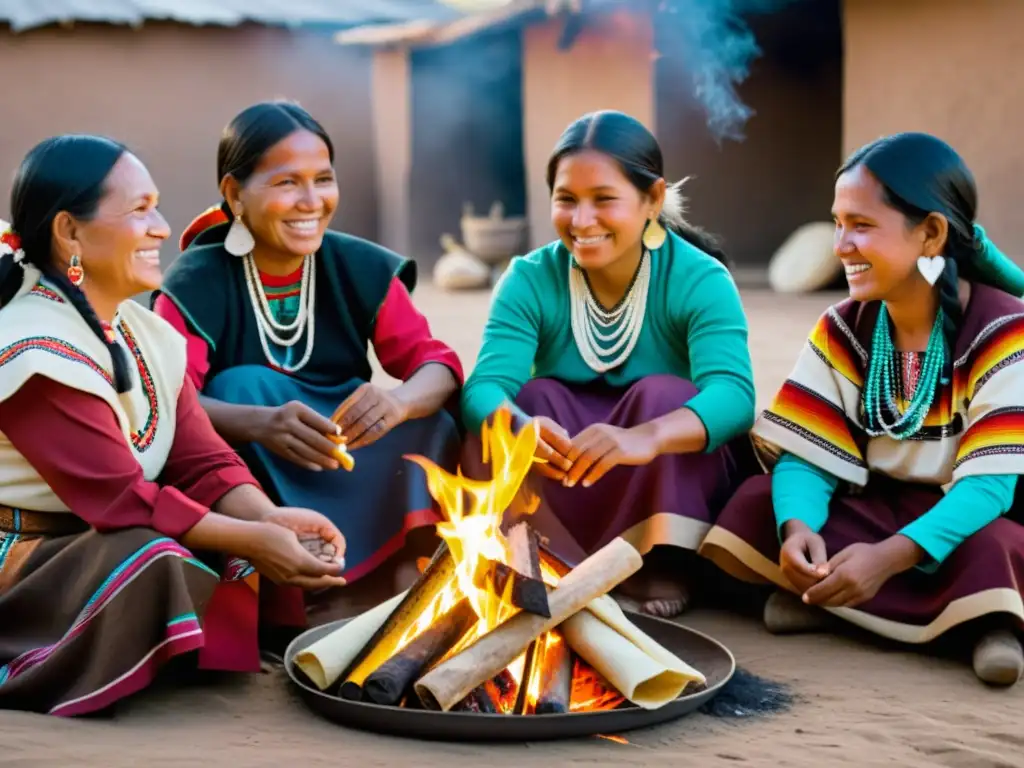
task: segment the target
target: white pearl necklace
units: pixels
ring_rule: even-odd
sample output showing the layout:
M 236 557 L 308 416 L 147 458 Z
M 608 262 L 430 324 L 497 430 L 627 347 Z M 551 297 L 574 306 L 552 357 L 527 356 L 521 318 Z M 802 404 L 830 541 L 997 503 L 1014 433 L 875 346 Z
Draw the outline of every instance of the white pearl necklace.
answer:
M 308 363 L 313 351 L 315 328 L 316 263 L 315 256 L 311 254 L 304 257 L 300 290 L 299 309 L 294 320 L 286 325 L 278 322 L 272 312 L 253 257 L 251 253 L 242 258 L 251 306 L 256 319 L 260 342 L 266 359 L 271 365 L 288 373 L 299 371 Z M 271 352 L 268 339 L 278 346 L 289 349 L 298 343 L 305 330 L 306 340 L 305 353 L 296 365 L 286 365 L 277 361 Z M 291 332 L 287 338 L 279 334 Z
M 576 267 L 571 259 L 569 265 L 569 280 L 572 330 L 576 345 L 584 362 L 596 373 L 603 373 L 619 366 L 629 357 L 636 345 L 644 322 L 651 275 L 650 254 L 644 251 L 633 283 L 623 300 L 612 310 L 605 310 L 594 297 L 582 269 Z

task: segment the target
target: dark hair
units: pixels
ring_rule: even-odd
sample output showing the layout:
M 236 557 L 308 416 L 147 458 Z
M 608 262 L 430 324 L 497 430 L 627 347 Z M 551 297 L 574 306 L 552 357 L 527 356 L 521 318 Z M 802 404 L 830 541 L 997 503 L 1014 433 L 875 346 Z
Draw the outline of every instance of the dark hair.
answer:
M 970 271 L 982 245 L 976 241 L 974 226 L 977 209 L 977 191 L 973 175 L 955 150 L 937 137 L 924 133 L 907 132 L 884 137 L 868 144 L 854 152 L 840 168 L 837 176 L 862 165 L 882 184 L 885 203 L 903 214 L 910 226 L 917 226 L 932 213 L 939 213 L 948 220 L 948 235 L 943 255 L 946 259 L 945 268 L 938 282 L 940 301 L 945 316 L 944 335 L 949 353 L 946 365 L 951 364 L 957 335 L 963 320 L 959 296 L 958 276 L 964 270 Z
M 71 282 L 54 257 L 52 243 L 53 221 L 59 213 L 66 212 L 77 219 L 87 221 L 94 217 L 100 203 L 108 191 L 105 182 L 113 167 L 128 150 L 123 145 L 103 137 L 88 135 L 63 135 L 44 140 L 27 154 L 16 174 L 11 195 L 12 229 L 20 238 L 25 255 L 24 262 L 33 265 L 58 286 L 98 338 L 102 340 L 111 354 L 115 386 L 118 393 L 130 391 L 133 383 L 125 351 L 118 342 L 108 339 L 101 322 L 83 292 Z M 18 291 L 24 279 L 23 269 L 10 258 L 0 259 L 0 306 L 7 305 Z
M 635 118 L 618 111 L 605 110 L 586 114 L 569 125 L 561 135 L 549 159 L 546 178 L 550 193 L 553 189 L 559 163 L 566 156 L 586 150 L 595 150 L 614 159 L 630 182 L 642 193 L 648 193 L 652 184 L 664 177 L 664 163 L 660 146 L 652 133 Z M 714 237 L 685 221 L 681 187 L 686 179 L 667 187 L 665 200 L 659 220 L 664 227 L 724 264 L 729 261 Z
M 217 181 L 219 185 L 228 174 L 244 186 L 262 159 L 271 148 L 297 131 L 304 130 L 316 135 L 326 144 L 331 162 L 334 163 L 334 149 L 332 141 L 323 126 L 298 104 L 285 101 L 268 101 L 252 105 L 235 116 L 223 131 L 218 148 L 217 159 Z M 224 203 L 224 211 L 230 218 L 233 214 Z

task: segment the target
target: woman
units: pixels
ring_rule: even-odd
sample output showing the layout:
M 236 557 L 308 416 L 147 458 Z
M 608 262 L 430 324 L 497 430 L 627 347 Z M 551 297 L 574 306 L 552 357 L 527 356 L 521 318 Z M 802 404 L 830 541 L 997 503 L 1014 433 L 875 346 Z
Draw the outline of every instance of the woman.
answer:
M 158 193 L 144 165 L 121 145 L 94 136 L 64 136 L 45 140 L 28 154 L 16 176 L 12 196 L 13 231 L 0 225 L 0 575 L 0 706 L 70 716 L 95 712 L 148 685 L 164 661 L 197 650 L 201 668 L 258 671 L 256 616 L 301 625 L 305 615 L 280 591 L 259 607 L 254 570 L 278 583 L 317 589 L 343 583 L 338 562 L 313 556 L 297 537 L 326 540 L 339 556 L 345 544 L 336 527 L 315 511 L 275 508 L 236 454 L 215 434 L 186 375 L 186 345 L 174 329 L 129 298 L 160 285 L 159 248 L 170 232 L 157 207 Z
M 1024 471 L 1024 434 L 1018 425 L 1024 406 L 1024 323 L 1024 275 L 995 248 L 975 222 L 977 199 L 973 176 L 953 149 L 930 134 L 906 133 L 880 139 L 855 152 L 837 174 L 833 209 L 836 253 L 845 266 L 851 296 L 822 315 L 788 380 L 753 430 L 772 472 L 749 480 L 725 508 L 700 550 L 727 571 L 747 580 L 766 579 L 801 596 L 803 602 L 773 598 L 764 614 L 769 627 L 780 631 L 816 623 L 791 605 L 820 607 L 883 636 L 909 643 L 927 643 L 960 624 L 975 640 L 974 667 L 979 679 L 996 684 L 1014 684 L 1024 669 L 1024 657 L 1015 633 L 1023 619 L 1024 533 L 1014 503 L 1017 476 Z
M 728 445 L 753 422 L 754 395 L 745 316 L 722 255 L 706 237 L 685 223 L 678 186 L 666 186 L 660 149 L 652 134 L 631 116 L 611 111 L 588 114 L 570 125 L 557 143 L 548 166 L 552 221 L 560 239 L 512 262 L 496 290 L 477 364 L 464 389 L 461 407 L 472 435 L 498 410 L 507 404 L 521 423 L 533 418 L 540 429 L 536 490 L 542 501 L 535 524 L 564 558 L 573 562 L 620 535 L 648 554 L 644 569 L 623 589 L 643 601 L 643 610 L 668 617 L 684 610 L 687 588 L 679 572 L 678 550 L 695 550 L 742 470 Z M 480 461 L 478 443 L 469 447 L 465 462 Z
M 344 530 L 348 544 L 346 579 L 354 583 L 404 548 L 408 533 L 420 528 L 421 540 L 411 540 L 400 561 L 409 567 L 398 571 L 399 587 L 415 574 L 415 557 L 434 550 L 433 526 L 438 520 L 422 470 L 402 457 L 418 453 L 451 470 L 457 461 L 460 440 L 453 417 L 443 408 L 456 395 L 463 374 L 453 350 L 431 337 L 427 321 L 413 306 L 409 295 L 416 283 L 415 264 L 367 241 L 327 230 L 340 198 L 333 167 L 334 149 L 325 131 L 308 113 L 292 103 L 272 102 L 249 106 L 228 125 L 219 144 L 217 174 L 224 203 L 198 218 L 182 238 L 183 253 L 169 270 L 153 309 L 188 338 L 190 376 L 217 431 L 237 447 L 271 494 L 282 503 L 318 509 Z M 371 343 L 385 371 L 403 383 L 391 390 L 374 384 L 366 347 Z M 354 471 L 339 471 L 338 441 L 354 454 Z

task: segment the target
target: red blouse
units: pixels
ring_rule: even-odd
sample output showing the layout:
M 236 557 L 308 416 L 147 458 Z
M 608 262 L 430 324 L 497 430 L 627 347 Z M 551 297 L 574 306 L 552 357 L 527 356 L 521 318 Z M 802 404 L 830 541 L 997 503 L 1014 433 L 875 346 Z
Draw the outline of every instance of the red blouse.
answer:
M 200 403 L 192 380 L 186 377 L 178 398 L 174 441 L 163 471 L 157 481 L 146 481 L 141 467 L 130 450 L 112 408 L 100 398 L 66 386 L 38 374 L 0 405 L 0 429 L 70 510 L 100 532 L 133 527 L 149 527 L 176 540 L 193 527 L 229 490 L 244 484 L 259 485 L 242 460 L 215 431 Z
M 432 336 L 427 319 L 414 305 L 406 286 L 397 278 L 393 278 L 387 295 L 377 315 L 372 342 L 376 356 L 385 372 L 393 378 L 404 381 L 411 377 L 419 368 L 428 363 L 439 363 L 448 367 L 462 386 L 464 374 L 459 357 L 450 347 Z M 174 303 L 161 293 L 154 302 L 154 311 L 178 330 L 187 339 L 188 361 L 188 374 L 197 390 L 201 391 L 209 370 L 209 351 L 207 343 L 189 327 L 187 322 Z M 280 277 L 260 274 L 261 281 L 268 286 L 280 286 L 292 284 L 301 279 L 301 269 L 291 275 Z

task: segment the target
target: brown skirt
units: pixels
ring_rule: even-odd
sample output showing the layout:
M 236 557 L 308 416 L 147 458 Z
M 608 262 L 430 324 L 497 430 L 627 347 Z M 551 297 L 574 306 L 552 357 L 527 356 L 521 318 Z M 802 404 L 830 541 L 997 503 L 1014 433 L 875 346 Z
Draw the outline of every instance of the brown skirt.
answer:
M 198 650 L 199 667 L 210 669 L 259 670 L 256 618 L 259 610 L 258 577 L 246 562 L 232 558 L 223 564 L 223 576 L 173 540 L 145 527 L 98 533 L 73 515 L 36 513 L 0 508 L 0 709 L 15 709 L 69 716 L 96 712 L 147 686 L 164 663 L 176 656 Z
M 832 613 L 881 636 L 907 643 L 928 643 L 954 627 L 994 613 L 1013 617 L 1019 625 L 1024 623 L 1024 527 L 1014 520 L 1012 511 L 962 542 L 933 574 L 915 568 L 891 578 L 872 599 L 854 608 L 829 609 Z M 754 583 L 768 582 L 795 592 L 778 565 L 780 548 L 771 495 L 771 476 L 763 475 L 749 479 L 728 503 L 701 546 L 700 553 L 737 578 Z M 857 542 L 877 543 L 891 536 L 932 508 L 942 496 L 938 488 L 902 483 L 873 474 L 866 488 L 854 494 L 841 485 L 831 503 L 828 520 L 821 532 L 830 556 Z

